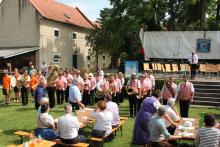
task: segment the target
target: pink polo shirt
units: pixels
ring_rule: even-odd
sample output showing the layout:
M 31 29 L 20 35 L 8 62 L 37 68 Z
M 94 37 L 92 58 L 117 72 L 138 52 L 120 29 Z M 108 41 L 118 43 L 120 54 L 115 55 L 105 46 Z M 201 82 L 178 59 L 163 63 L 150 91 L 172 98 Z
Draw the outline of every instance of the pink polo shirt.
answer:
M 84 88 L 84 90 L 90 90 L 91 88 L 91 83 L 89 79 L 85 79 L 87 80 L 84 80 L 83 84 Z
M 67 81 L 65 77 L 63 76 L 59 77 L 57 79 L 56 85 L 56 89 L 60 90 L 64 90 L 65 89 L 67 85 Z

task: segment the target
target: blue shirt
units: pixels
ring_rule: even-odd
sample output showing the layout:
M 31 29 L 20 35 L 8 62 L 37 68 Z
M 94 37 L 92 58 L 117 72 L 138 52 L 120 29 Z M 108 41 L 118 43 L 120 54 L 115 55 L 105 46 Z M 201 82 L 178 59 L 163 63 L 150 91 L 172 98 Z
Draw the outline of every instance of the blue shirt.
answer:
M 158 116 L 153 116 L 150 120 L 149 126 L 150 134 L 150 138 L 152 142 L 159 142 L 164 140 L 168 140 L 171 136 L 166 128 L 165 124 L 163 119 Z
M 80 102 L 82 100 L 82 96 L 79 89 L 76 85 L 72 84 L 69 89 L 69 101 L 71 102 L 75 102 L 77 98 Z
M 45 92 L 44 87 L 40 86 L 38 86 L 35 91 L 35 101 L 39 102 L 42 97 L 46 97 L 46 93 Z

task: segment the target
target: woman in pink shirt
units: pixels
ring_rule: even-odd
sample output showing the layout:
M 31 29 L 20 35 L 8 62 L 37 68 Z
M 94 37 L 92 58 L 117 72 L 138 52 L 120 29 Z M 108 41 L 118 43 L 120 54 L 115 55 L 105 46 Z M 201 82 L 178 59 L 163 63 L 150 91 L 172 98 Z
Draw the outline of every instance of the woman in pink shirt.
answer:
M 91 84 L 90 80 L 88 79 L 88 75 L 86 72 L 83 77 L 83 95 L 82 99 L 83 103 L 85 106 L 90 105 L 91 105 L 91 100 L 90 96 Z
M 65 78 L 62 71 L 60 71 L 58 75 L 57 81 L 56 84 L 56 88 L 57 102 L 58 105 L 63 104 L 64 100 L 64 96 L 65 90 L 67 86 L 67 82 L 66 77 Z
M 113 76 L 115 77 L 116 87 L 116 94 L 115 101 L 119 106 L 119 97 L 121 92 L 122 86 L 121 81 L 118 77 L 118 74 L 117 73 Z

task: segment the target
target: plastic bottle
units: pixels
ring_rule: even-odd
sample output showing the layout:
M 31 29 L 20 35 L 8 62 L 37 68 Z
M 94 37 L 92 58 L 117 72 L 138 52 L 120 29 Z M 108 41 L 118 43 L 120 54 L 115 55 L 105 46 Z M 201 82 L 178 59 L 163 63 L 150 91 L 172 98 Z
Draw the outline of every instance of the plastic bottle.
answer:
M 205 114 L 207 113 L 203 112 L 202 111 L 201 116 L 199 123 L 199 126 L 200 128 L 203 127 Z

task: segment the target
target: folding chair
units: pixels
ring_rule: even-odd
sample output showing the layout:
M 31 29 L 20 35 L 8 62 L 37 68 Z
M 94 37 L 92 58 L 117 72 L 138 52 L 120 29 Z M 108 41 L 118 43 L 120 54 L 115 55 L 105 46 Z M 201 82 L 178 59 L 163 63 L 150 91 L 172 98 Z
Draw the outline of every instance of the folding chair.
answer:
M 200 76 L 201 77 L 202 77 L 202 73 L 205 73 L 206 76 L 207 70 L 207 64 L 200 64 L 199 68 Z
M 166 73 L 171 73 L 171 68 L 170 64 L 165 64 Z
M 218 77 L 218 65 L 216 64 L 211 64 L 210 67 L 211 65 L 210 69 L 210 73 L 214 73 L 212 74 L 216 73 Z
M 179 72 L 178 65 L 179 64 L 172 64 L 172 70 L 173 72 L 177 72 L 178 73 Z
M 151 70 L 149 63 L 145 63 L 143 64 L 144 68 L 144 71 Z
M 157 63 L 157 70 L 160 72 L 164 72 L 164 68 L 162 64 L 161 63 Z
M 152 70 L 155 72 L 158 70 L 157 65 L 156 63 L 152 63 Z

